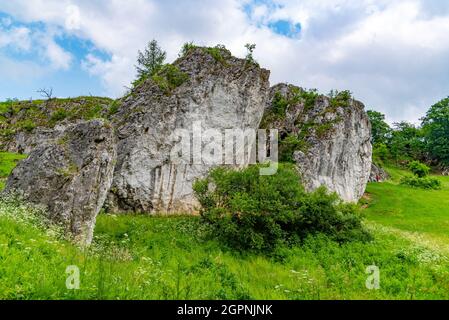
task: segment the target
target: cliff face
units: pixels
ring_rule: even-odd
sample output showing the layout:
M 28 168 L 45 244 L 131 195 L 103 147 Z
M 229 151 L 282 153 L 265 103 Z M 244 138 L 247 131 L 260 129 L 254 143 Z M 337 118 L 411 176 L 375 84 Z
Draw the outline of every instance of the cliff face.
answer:
M 118 140 L 118 158 L 112 187 L 106 205 L 108 209 L 114 212 L 194 212 L 197 203 L 192 190 L 192 184 L 196 179 L 205 176 L 214 165 L 209 165 L 204 154 L 200 162 L 192 160 L 188 163 L 174 164 L 170 155 L 179 138 L 173 135 L 177 129 L 184 129 L 191 133 L 194 125 L 199 125 L 203 133 L 209 129 L 223 130 L 235 128 L 246 129 L 257 129 L 263 115 L 269 88 L 269 71 L 260 68 L 256 65 L 234 57 L 226 50 L 217 49 L 211 54 L 206 48 L 197 48 L 192 50 L 173 64 L 173 68 L 161 72 L 158 76 L 144 82 L 125 99 L 119 111 L 114 117 Z M 193 150 L 193 157 L 198 156 L 198 152 Z
M 307 92 L 295 86 L 280 84 L 270 89 L 270 97 L 262 125 L 263 127 L 280 129 L 281 141 L 280 146 L 281 160 L 291 161 L 296 163 L 302 174 L 304 184 L 308 190 L 313 190 L 323 185 L 335 192 L 345 201 L 356 202 L 361 198 L 365 190 L 370 175 L 372 158 L 372 147 L 370 142 L 371 126 L 362 103 L 353 99 L 348 92 L 336 93 L 330 97 L 319 95 L 315 92 Z

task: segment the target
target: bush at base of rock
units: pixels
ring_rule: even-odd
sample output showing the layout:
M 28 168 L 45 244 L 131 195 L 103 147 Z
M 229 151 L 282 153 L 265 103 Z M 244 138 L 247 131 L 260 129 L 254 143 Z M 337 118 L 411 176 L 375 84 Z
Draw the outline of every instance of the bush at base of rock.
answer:
M 292 244 L 299 243 L 309 235 L 318 234 L 326 234 L 334 240 L 341 242 L 353 240 L 368 240 L 371 236 L 363 229 L 357 205 L 351 204 L 345 204 L 334 194 L 329 194 L 324 187 L 312 193 L 306 193 L 300 182 L 300 178 L 294 166 L 281 164 L 277 173 L 272 176 L 259 176 L 259 166 L 251 166 L 247 169 L 236 171 L 225 168 L 218 168 L 212 171 L 207 178 L 197 181 L 194 186 L 195 193 L 202 206 L 200 213 L 204 221 L 211 226 L 213 233 L 227 245 L 239 250 L 269 251 L 282 243 Z
M 400 183 L 403 185 L 409 186 L 414 188 L 429 189 L 439 190 L 442 186 L 441 181 L 435 178 L 427 177 L 421 178 L 417 176 L 407 176 L 402 178 Z
M 424 178 L 424 177 L 428 176 L 429 172 L 430 172 L 430 168 L 426 165 L 418 161 L 412 161 L 409 165 L 409 169 L 411 170 L 413 174 L 420 178 Z

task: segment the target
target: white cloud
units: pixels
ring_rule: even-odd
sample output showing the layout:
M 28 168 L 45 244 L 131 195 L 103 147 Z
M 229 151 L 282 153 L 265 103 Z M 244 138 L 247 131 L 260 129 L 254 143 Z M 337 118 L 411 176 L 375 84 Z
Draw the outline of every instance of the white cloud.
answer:
M 0 26 L 0 48 L 3 47 L 10 46 L 14 48 L 14 49 L 27 51 L 30 49 L 31 45 L 30 30 L 25 27 L 15 27 L 8 30 L 2 29 Z
M 416 121 L 432 103 L 449 94 L 449 3 L 437 0 L 361 0 L 357 1 L 341 0 L 277 0 L 275 6 L 266 2 L 253 6 L 249 18 L 242 8 L 251 1 L 223 0 L 219 2 L 193 0 L 189 1 L 123 0 L 13 0 L 0 2 L 0 11 L 8 12 L 17 19 L 26 22 L 42 21 L 51 28 L 64 28 L 67 33 L 92 41 L 96 47 L 110 54 L 111 59 L 105 60 L 91 54 L 84 60 L 83 67 L 92 74 L 100 76 L 110 95 L 120 95 L 134 77 L 134 64 L 137 50 L 142 48 L 151 38 L 156 38 L 168 52 L 170 60 L 175 58 L 182 43 L 190 41 L 205 45 L 224 44 L 236 54 L 241 56 L 245 54 L 244 43 L 257 43 L 256 57 L 261 64 L 272 71 L 272 82 L 286 81 L 306 87 L 315 87 L 325 92 L 333 88 L 350 90 L 368 106 L 384 111 L 392 122 L 402 119 Z M 291 39 L 274 33 L 265 24 L 282 19 L 301 24 L 302 32 L 300 39 Z M 47 57 L 56 68 L 69 68 L 71 56 L 52 39 L 45 43 Z M 13 43 L 20 43 L 18 37 Z
M 37 53 L 47 61 L 48 61 L 51 67 L 57 70 L 61 69 L 66 71 L 70 67 L 72 59 L 72 55 L 59 46 L 55 41 L 55 38 L 60 32 L 51 29 L 43 30 L 31 30 L 30 28 L 23 26 L 16 26 L 8 28 L 5 28 L 0 25 L 0 48 L 5 47 L 10 48 L 13 52 L 22 53 Z
M 80 11 L 77 5 L 69 5 L 66 9 L 65 27 L 69 30 L 76 30 L 80 29 L 81 25 L 81 20 Z
M 44 57 L 48 60 L 53 68 L 59 70 L 59 69 L 63 70 L 67 70 L 70 68 L 72 60 L 72 55 L 63 49 L 56 43 L 52 37 L 41 37 L 42 49 L 42 53 Z

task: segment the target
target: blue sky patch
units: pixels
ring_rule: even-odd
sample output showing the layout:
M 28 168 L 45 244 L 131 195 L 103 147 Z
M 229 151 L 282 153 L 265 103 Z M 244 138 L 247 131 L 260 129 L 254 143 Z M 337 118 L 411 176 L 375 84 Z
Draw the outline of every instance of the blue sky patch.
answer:
M 68 52 L 70 52 L 76 59 L 79 62 L 85 58 L 87 54 L 92 54 L 102 60 L 111 60 L 111 55 L 104 51 L 98 49 L 91 41 L 82 39 L 73 35 L 68 34 L 64 34 L 61 36 L 56 38 L 55 41 L 58 45 Z
M 47 27 L 44 23 L 39 22 L 29 23 L 23 23 L 16 20 L 10 15 L 0 12 L 0 32 L 9 32 L 14 29 L 20 27 L 25 27 L 30 30 L 31 45 L 29 50 L 23 50 L 11 44 L 0 47 L 0 59 L 6 59 L 27 65 L 33 64 L 38 68 L 46 71 L 33 75 L 31 71 L 29 75 L 26 79 L 14 79 L 0 78 L 0 101 L 11 98 L 27 99 L 31 97 L 35 98 L 39 98 L 39 94 L 35 91 L 42 87 L 53 88 L 54 96 L 61 97 L 84 95 L 104 95 L 104 90 L 100 77 L 90 75 L 86 70 L 82 68 L 82 62 L 85 58 L 87 54 L 92 54 L 103 60 L 109 60 L 111 55 L 101 50 L 98 50 L 92 42 L 62 31 L 53 37 L 55 43 L 65 51 L 71 54 L 73 58 L 69 70 L 53 70 L 49 67 L 44 67 L 49 63 L 47 58 L 41 54 L 46 48 L 44 44 L 41 44 L 32 36 L 38 33 L 44 34 L 48 32 Z
M 301 32 L 301 25 L 300 23 L 296 23 L 296 24 L 289 21 L 283 20 L 277 20 L 279 21 L 271 22 L 267 26 L 271 29 L 276 33 L 279 34 L 286 36 L 290 38 L 298 38 Z
M 269 0 L 253 0 L 245 5 L 243 9 L 249 19 L 259 27 L 268 27 L 274 32 L 281 35 L 291 38 L 299 38 L 301 31 L 301 24 L 297 23 L 287 20 L 270 20 L 269 14 L 284 6 L 277 4 L 273 1 Z M 254 9 L 259 6 L 265 6 L 267 9 L 268 15 L 264 17 L 254 17 Z

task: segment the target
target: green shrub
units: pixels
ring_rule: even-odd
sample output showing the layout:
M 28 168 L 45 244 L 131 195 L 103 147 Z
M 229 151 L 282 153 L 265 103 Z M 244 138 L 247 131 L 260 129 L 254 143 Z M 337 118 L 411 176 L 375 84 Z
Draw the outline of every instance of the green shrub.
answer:
M 247 43 L 245 46 L 246 50 L 247 48 L 247 53 L 245 59 L 247 63 L 248 64 L 252 64 L 258 66 L 258 64 L 256 60 L 254 58 L 254 51 L 256 48 L 256 44 Z
M 350 102 L 352 98 L 352 93 L 348 90 L 341 91 L 333 90 L 328 95 L 330 99 L 330 104 L 332 108 L 336 109 L 340 107 L 344 108 L 349 106 Z
M 294 163 L 294 152 L 303 148 L 305 144 L 305 140 L 300 140 L 296 135 L 292 134 L 290 135 L 289 135 L 284 139 L 280 141 L 279 148 L 279 161 L 281 162 L 285 162 Z
M 218 44 L 217 46 L 213 47 L 209 47 L 202 49 L 206 52 L 211 55 L 214 59 L 216 61 L 222 64 L 226 65 L 226 56 L 231 56 L 231 52 L 223 45 Z
M 117 113 L 118 112 L 121 105 L 121 101 L 119 100 L 114 100 L 111 104 L 109 108 L 109 115 L 113 115 Z
M 432 189 L 437 190 L 441 189 L 442 185 L 441 181 L 435 178 L 429 177 L 410 176 L 406 176 L 402 178 L 400 182 L 402 185 L 406 185 L 415 188 L 428 189 Z
M 284 118 L 286 114 L 285 114 L 288 107 L 290 103 L 282 94 L 280 91 L 276 92 L 273 98 L 272 107 L 272 112 L 276 114 L 278 116 Z
M 409 165 L 409 169 L 411 170 L 413 174 L 420 178 L 426 177 L 429 173 L 430 172 L 430 168 L 426 165 L 418 161 L 411 161 Z
M 167 93 L 178 87 L 188 80 L 188 75 L 180 70 L 177 66 L 171 64 L 167 64 L 162 67 L 160 71 L 155 74 L 152 78 L 155 83 L 159 86 L 159 88 Z
M 342 203 L 335 194 L 329 194 L 323 187 L 312 194 L 306 193 L 300 182 L 300 178 L 294 166 L 284 164 L 280 164 L 278 172 L 271 176 L 259 176 L 260 166 L 251 166 L 244 170 L 236 171 L 225 168 L 218 168 L 212 171 L 206 179 L 197 181 L 194 185 L 194 191 L 202 207 L 200 212 L 204 222 L 212 228 L 214 234 L 227 245 L 239 250 L 271 251 L 280 243 L 292 244 L 299 243 L 309 235 L 324 233 L 336 241 L 365 240 L 370 237 L 362 227 L 360 215 L 356 206 Z
M 389 150 L 386 144 L 382 143 L 378 143 L 373 146 L 373 158 L 377 160 L 386 161 L 389 157 L 390 155 Z
M 54 125 L 55 124 L 58 122 L 63 120 L 67 118 L 68 116 L 68 111 L 62 108 L 58 109 L 57 109 L 52 115 L 50 119 L 50 124 Z
M 181 57 L 185 56 L 193 50 L 199 47 L 192 42 L 185 42 L 183 46 L 179 55 Z
M 24 130 L 28 132 L 32 132 L 37 126 L 35 122 L 31 119 L 27 119 L 20 123 L 19 127 Z
M 84 120 L 90 120 L 99 118 L 103 118 L 101 114 L 103 110 L 103 108 L 101 105 L 97 104 L 98 105 L 89 106 L 87 110 L 85 111 L 84 116 Z

